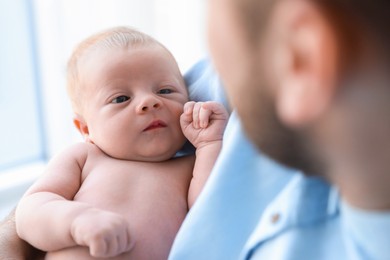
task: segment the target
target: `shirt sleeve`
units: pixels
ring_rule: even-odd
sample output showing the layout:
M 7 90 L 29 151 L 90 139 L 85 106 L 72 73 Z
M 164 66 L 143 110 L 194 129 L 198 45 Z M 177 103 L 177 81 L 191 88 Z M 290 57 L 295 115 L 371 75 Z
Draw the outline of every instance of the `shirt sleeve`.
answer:
M 345 201 L 341 203 L 342 220 L 347 248 L 347 252 L 351 260 L 352 259 L 390 259 L 390 211 L 368 211 L 353 207 Z
M 216 101 L 223 104 L 228 111 L 230 111 L 229 107 L 224 90 L 223 86 L 219 77 L 215 71 L 209 59 L 203 59 L 196 63 L 184 76 L 186 84 L 188 89 L 189 95 L 190 100 L 195 101 Z

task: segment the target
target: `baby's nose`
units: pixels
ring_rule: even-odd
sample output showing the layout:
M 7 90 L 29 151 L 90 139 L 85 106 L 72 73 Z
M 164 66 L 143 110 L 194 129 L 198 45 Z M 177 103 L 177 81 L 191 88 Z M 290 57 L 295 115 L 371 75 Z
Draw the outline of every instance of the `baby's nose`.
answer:
M 144 98 L 141 102 L 138 109 L 139 112 L 147 112 L 151 110 L 158 109 L 162 106 L 161 101 L 156 97 L 154 97 L 150 95 L 149 96 Z
M 160 107 L 160 104 L 159 103 L 155 103 L 152 105 L 146 105 L 142 106 L 142 111 L 146 111 L 151 108 L 152 108 L 156 109 Z

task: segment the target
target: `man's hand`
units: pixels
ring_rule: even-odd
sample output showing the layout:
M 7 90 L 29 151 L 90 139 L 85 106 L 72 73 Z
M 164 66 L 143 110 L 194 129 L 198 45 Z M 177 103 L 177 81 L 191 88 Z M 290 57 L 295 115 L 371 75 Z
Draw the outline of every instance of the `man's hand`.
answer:
M 44 252 L 37 250 L 20 238 L 18 236 L 16 232 L 15 221 L 15 209 L 0 223 L 0 259 L 44 259 Z
M 96 209 L 89 209 L 76 218 L 72 223 L 71 234 L 75 242 L 79 245 L 84 246 L 88 246 L 92 257 L 113 257 L 131 250 L 134 245 L 134 240 L 130 235 L 128 223 L 125 218 L 118 214 L 107 211 Z
M 187 102 L 184 106 L 184 111 L 180 119 L 182 130 L 187 139 L 197 148 L 201 148 L 203 146 L 213 142 L 222 140 L 224 130 L 229 116 L 226 110 L 223 105 L 216 102 L 208 101 L 210 102 Z

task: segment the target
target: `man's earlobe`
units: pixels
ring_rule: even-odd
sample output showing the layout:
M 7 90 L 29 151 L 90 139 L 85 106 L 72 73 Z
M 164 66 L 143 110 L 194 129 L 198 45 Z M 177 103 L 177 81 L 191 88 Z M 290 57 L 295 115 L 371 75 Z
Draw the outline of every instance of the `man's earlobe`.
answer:
M 328 107 L 334 96 L 337 72 L 337 54 L 336 34 L 335 30 L 327 17 L 319 7 L 309 1 L 301 0 L 293 0 L 289 1 L 282 1 L 278 6 L 278 14 L 283 16 L 275 24 L 280 27 L 276 30 L 280 34 L 277 39 L 279 43 L 275 45 L 275 57 L 279 60 L 273 61 L 277 86 L 276 93 L 276 101 L 277 111 L 280 118 L 284 123 L 292 127 L 300 127 L 305 125 L 318 118 Z M 277 15 L 273 19 L 278 19 Z
M 85 121 L 80 115 L 76 114 L 75 113 L 73 120 L 73 122 L 76 127 L 79 131 L 85 140 L 85 141 L 90 142 L 89 137 L 89 130 L 87 124 L 86 125 Z

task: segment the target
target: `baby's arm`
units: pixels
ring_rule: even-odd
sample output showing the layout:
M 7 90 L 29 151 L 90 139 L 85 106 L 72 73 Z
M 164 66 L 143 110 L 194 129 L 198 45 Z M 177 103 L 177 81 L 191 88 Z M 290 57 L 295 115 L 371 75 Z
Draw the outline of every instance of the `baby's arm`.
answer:
M 181 125 L 184 134 L 187 138 L 196 148 L 196 157 L 192 180 L 190 186 L 188 196 L 188 203 L 190 208 L 191 208 L 202 189 L 212 169 L 221 149 L 223 134 L 228 118 L 228 113 L 221 103 L 211 102 L 187 102 L 184 107 L 184 112 L 181 118 Z
M 81 186 L 82 176 L 82 170 L 87 159 L 89 144 L 81 143 L 70 148 L 52 160 L 49 164 L 45 175 L 31 187 L 20 201 L 16 211 L 16 224 L 17 232 L 20 237 L 39 249 L 46 251 L 53 251 L 78 245 L 89 246 L 91 255 L 96 256 L 112 256 L 130 250 L 130 240 L 125 219 L 117 214 L 97 209 L 85 203 L 72 201 Z

